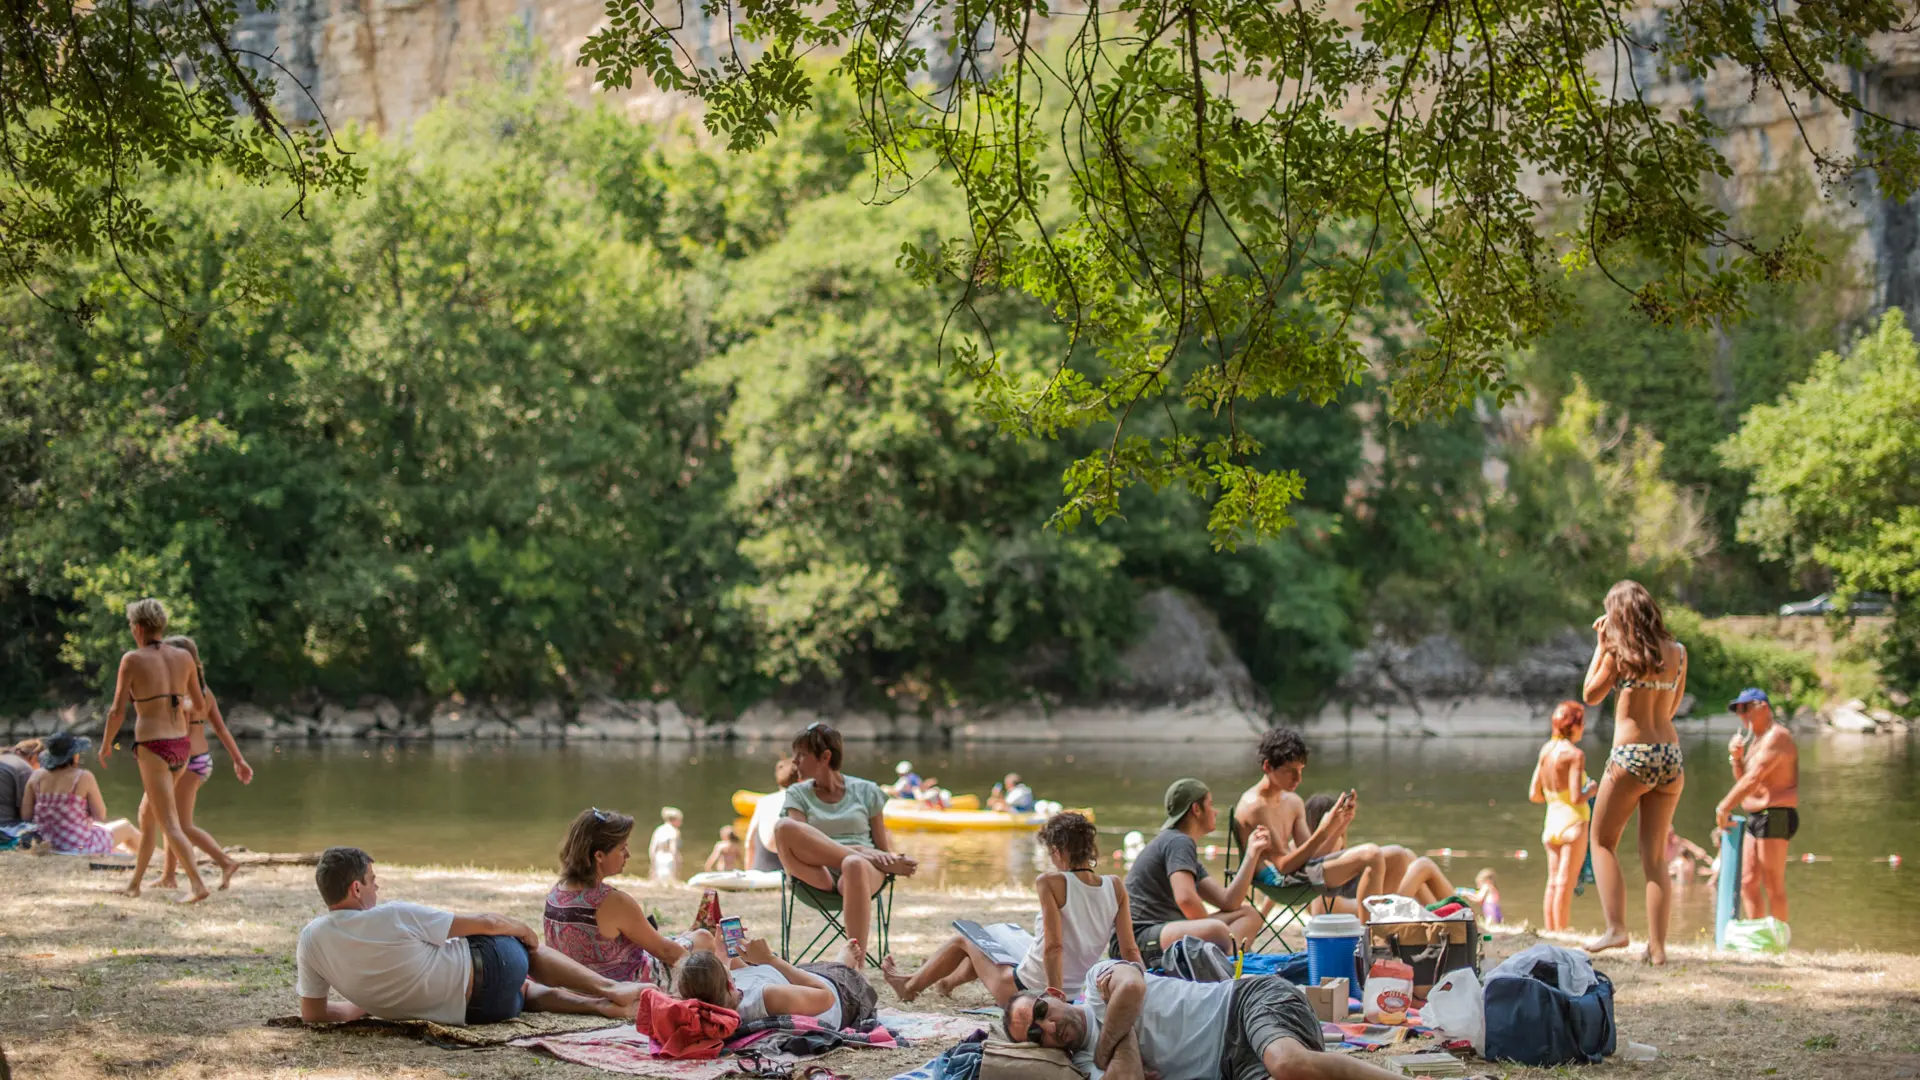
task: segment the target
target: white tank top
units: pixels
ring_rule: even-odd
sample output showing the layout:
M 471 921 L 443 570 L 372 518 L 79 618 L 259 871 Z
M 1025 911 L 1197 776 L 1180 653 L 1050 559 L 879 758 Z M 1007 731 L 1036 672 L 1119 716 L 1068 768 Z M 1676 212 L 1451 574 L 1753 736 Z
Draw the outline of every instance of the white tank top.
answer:
M 1097 885 L 1086 885 L 1074 872 L 1066 874 L 1065 904 L 1062 910 L 1061 931 L 1063 942 L 1062 976 L 1067 985 L 1059 988 L 1071 998 L 1081 993 L 1087 971 L 1103 958 L 1113 934 L 1118 902 L 1115 890 L 1117 879 L 1103 876 Z M 1035 941 L 1015 971 L 1021 984 L 1028 989 L 1046 988 L 1044 915 L 1037 915 L 1034 933 Z

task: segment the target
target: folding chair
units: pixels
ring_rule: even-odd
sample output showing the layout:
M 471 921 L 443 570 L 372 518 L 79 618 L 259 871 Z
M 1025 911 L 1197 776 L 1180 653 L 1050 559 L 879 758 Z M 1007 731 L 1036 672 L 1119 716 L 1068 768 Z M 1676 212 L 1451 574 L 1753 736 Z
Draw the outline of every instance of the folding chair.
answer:
M 821 891 L 787 874 L 782 874 L 781 954 L 789 963 L 802 964 L 820 959 L 834 943 L 849 936 L 840 917 L 845 899 L 837 892 Z M 886 875 L 872 897 L 877 949 L 869 949 L 866 958 L 868 964 L 879 968 L 879 958 L 889 953 L 890 921 L 893 903 L 894 875 Z M 812 909 L 823 917 L 825 923 L 795 958 L 791 947 L 795 913 L 799 905 Z
M 1264 945 L 1277 942 L 1282 952 L 1296 952 L 1285 940 L 1284 932 L 1297 925 L 1303 932 L 1311 905 L 1324 894 L 1312 885 L 1267 885 L 1254 881 L 1252 892 L 1275 903 L 1275 909 L 1262 915 L 1265 928 L 1264 936 L 1258 939 L 1255 951 L 1266 951 Z M 1226 876 L 1230 881 L 1238 871 L 1239 855 L 1243 854 L 1238 822 L 1229 819 L 1226 853 Z

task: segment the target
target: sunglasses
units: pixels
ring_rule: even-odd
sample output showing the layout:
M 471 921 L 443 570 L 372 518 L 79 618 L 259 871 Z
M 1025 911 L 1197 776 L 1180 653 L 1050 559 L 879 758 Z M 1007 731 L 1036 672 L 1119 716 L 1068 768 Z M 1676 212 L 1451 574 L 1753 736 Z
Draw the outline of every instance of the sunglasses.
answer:
M 611 815 L 608 812 L 596 807 L 591 807 L 590 812 L 595 821 L 601 823 L 605 823 L 610 820 Z
M 1043 1045 L 1043 1033 L 1039 1025 L 1048 1017 L 1048 1000 L 1044 998 L 1037 998 L 1033 1001 L 1032 1012 L 1026 1032 L 1026 1042 L 1036 1045 Z

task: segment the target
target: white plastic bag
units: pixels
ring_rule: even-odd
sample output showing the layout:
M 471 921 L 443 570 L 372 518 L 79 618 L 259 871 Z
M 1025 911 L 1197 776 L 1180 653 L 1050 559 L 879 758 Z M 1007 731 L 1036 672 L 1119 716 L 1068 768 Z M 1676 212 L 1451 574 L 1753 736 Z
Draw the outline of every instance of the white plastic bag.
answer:
M 1483 988 L 1477 975 L 1471 968 L 1462 968 L 1448 973 L 1432 987 L 1421 1015 L 1424 1022 L 1451 1038 L 1470 1039 L 1476 1054 L 1484 1057 L 1486 1034 Z
M 1365 899 L 1369 922 L 1408 922 L 1427 921 L 1433 918 L 1416 899 L 1395 894 L 1383 894 Z
M 1530 977 L 1534 968 L 1543 963 L 1552 965 L 1556 970 L 1556 984 L 1560 990 L 1574 997 L 1583 995 L 1596 984 L 1591 958 L 1583 952 L 1547 944 L 1538 944 L 1522 950 L 1497 966 L 1487 977 L 1487 981 L 1503 977 Z
M 1786 923 L 1770 916 L 1762 919 L 1746 920 L 1730 920 L 1726 926 L 1724 944 L 1726 950 L 1745 953 L 1778 955 L 1787 952 L 1790 944 L 1790 927 Z

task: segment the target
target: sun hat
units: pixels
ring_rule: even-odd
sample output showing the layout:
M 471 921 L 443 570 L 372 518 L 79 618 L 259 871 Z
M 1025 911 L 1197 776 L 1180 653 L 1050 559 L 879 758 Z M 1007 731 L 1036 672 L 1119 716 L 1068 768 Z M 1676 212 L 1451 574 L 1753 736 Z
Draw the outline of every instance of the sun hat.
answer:
M 1770 707 L 1770 699 L 1764 690 L 1757 688 L 1750 687 L 1745 689 L 1734 699 L 1729 704 L 1729 709 L 1736 709 L 1740 706 L 1755 703 L 1767 703 Z
M 1182 778 L 1174 782 L 1165 792 L 1164 805 L 1167 817 L 1161 828 L 1166 829 L 1175 828 L 1194 805 L 1198 804 L 1210 795 L 1210 788 L 1203 782 L 1194 778 Z
M 903 760 L 896 764 L 896 774 L 903 777 L 909 774 L 913 771 L 912 765 L 909 761 Z
M 44 740 L 40 761 L 42 768 L 50 771 L 70 764 L 77 756 L 86 752 L 92 745 L 90 737 L 76 736 L 68 732 L 57 732 Z

